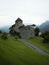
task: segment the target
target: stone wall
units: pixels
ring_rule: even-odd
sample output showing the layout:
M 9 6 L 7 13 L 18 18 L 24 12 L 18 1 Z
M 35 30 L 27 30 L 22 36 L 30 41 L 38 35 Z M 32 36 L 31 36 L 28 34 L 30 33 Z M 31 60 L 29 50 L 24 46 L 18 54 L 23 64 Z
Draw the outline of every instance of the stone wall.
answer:
M 19 18 L 15 21 L 15 26 L 13 28 L 15 32 L 19 32 L 22 39 L 23 38 L 30 38 L 35 36 L 34 30 L 32 26 L 31 25 L 27 26 L 29 25 L 26 26 L 24 25 L 22 20 Z
M 20 36 L 23 38 L 31 38 L 35 36 L 34 34 L 34 30 L 31 30 L 27 28 L 21 28 L 20 31 Z

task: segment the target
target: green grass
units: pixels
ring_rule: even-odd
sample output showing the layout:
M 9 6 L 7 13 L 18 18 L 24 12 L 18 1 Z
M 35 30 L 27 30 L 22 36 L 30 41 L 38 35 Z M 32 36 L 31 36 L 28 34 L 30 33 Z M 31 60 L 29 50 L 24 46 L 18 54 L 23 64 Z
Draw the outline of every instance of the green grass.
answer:
M 28 42 L 29 42 L 34 45 L 40 48 L 46 52 L 48 52 L 49 54 L 49 43 L 43 43 L 43 38 L 42 38 L 38 36 L 39 37 L 35 37 L 31 39 L 23 39 Z
M 32 49 L 28 47 L 16 40 L 10 37 L 6 40 L 4 40 L 0 38 L 0 65 L 49 65 L 49 57 L 48 56 L 44 56 L 38 53 L 34 50 L 32 50 Z

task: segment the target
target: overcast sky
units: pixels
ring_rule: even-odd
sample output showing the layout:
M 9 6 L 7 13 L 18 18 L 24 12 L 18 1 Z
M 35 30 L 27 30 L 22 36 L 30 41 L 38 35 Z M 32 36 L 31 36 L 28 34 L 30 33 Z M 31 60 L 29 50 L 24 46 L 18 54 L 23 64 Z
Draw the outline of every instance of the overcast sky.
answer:
M 39 25 L 45 21 L 45 20 L 49 20 L 49 0 L 0 0 L 0 26 L 6 25 L 10 25 L 16 22 L 13 22 L 19 17 L 22 19 L 25 24 L 34 24 L 32 23 Z

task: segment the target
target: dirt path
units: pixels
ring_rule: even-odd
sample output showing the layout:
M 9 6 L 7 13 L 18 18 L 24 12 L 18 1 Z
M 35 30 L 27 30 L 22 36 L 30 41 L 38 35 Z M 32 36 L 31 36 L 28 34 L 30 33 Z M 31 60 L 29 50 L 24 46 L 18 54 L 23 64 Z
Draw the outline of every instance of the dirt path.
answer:
M 34 45 L 32 45 L 32 44 L 25 41 L 21 39 L 18 39 L 18 41 L 22 42 L 22 43 L 31 48 L 35 50 L 41 54 L 49 56 L 49 54 L 45 52 L 39 48 Z

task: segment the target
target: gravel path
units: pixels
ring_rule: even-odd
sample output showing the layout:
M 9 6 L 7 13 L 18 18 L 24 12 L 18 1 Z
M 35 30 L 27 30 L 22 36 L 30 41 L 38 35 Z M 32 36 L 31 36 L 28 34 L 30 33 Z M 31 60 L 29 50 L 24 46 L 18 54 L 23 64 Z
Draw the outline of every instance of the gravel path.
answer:
M 25 41 L 21 39 L 18 39 L 18 41 L 22 42 L 22 43 L 31 48 L 35 50 L 41 54 L 49 56 L 49 54 L 45 52 L 39 48 L 32 44 Z

